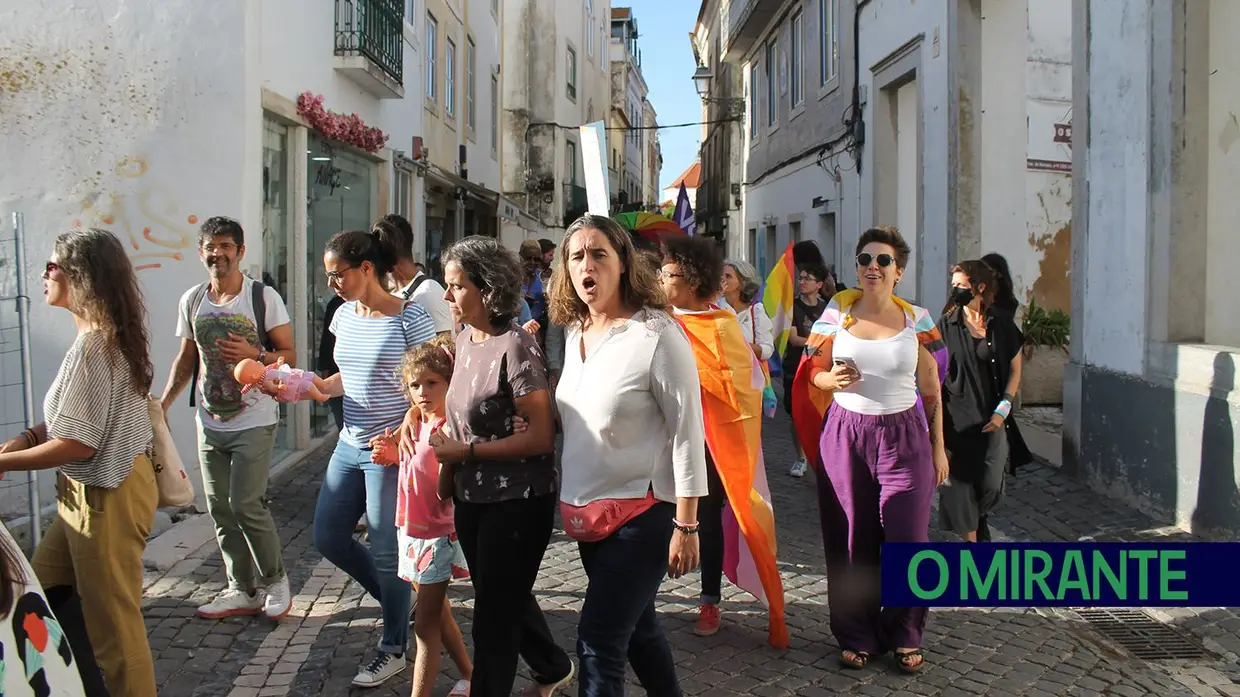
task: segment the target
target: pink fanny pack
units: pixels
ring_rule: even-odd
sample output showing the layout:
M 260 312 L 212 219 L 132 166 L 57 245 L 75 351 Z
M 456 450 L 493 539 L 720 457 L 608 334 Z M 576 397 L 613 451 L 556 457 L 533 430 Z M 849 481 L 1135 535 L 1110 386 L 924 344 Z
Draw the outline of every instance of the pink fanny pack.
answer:
M 653 507 L 658 502 L 654 497 L 653 492 L 648 492 L 644 499 L 599 499 L 583 506 L 574 506 L 564 502 L 560 503 L 562 518 L 566 534 L 579 541 L 594 542 L 607 538 L 629 521 Z

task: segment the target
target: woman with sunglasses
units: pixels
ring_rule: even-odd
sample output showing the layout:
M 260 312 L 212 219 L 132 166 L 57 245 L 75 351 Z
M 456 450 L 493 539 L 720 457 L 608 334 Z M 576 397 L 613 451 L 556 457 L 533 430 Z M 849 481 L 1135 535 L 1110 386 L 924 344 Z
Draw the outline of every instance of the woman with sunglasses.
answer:
M 911 250 L 895 228 L 875 228 L 862 233 L 856 248 L 858 288 L 837 294 L 813 328 L 793 386 L 793 418 L 811 467 L 816 471 L 821 525 L 826 554 L 831 629 L 842 650 L 841 665 L 860 669 L 873 657 L 893 650 L 899 669 L 913 674 L 925 666 L 920 646 L 928 609 L 881 607 L 879 565 L 882 542 L 928 542 L 931 503 L 937 486 L 947 478 L 948 463 L 943 441 L 940 378 L 947 355 L 931 314 L 898 298 L 894 291 L 908 261 Z
M 105 230 L 85 229 L 59 235 L 44 273 L 44 293 L 48 304 L 72 313 L 78 332 L 45 398 L 45 421 L 0 447 L 0 473 L 58 468 L 57 515 L 34 554 L 31 565 L 50 598 L 69 596 L 74 589 L 81 598 L 82 615 L 110 693 L 117 697 L 156 697 L 154 669 L 142 613 L 143 555 L 155 515 L 158 493 L 151 455 L 153 432 L 147 404 L 154 370 L 149 354 L 146 310 L 134 270 L 121 241 Z M 80 666 L 85 683 L 97 683 L 97 677 Z M 55 662 L 63 659 L 49 654 L 42 660 Z
M 324 476 L 314 513 L 313 544 L 323 556 L 359 583 L 381 605 L 382 633 L 375 658 L 359 669 L 351 684 L 365 688 L 379 686 L 405 669 L 412 595 L 410 584 L 398 575 L 398 541 L 395 520 L 399 469 L 373 463 L 371 440 L 402 427 L 409 404 L 398 371 L 405 352 L 436 337 L 435 323 L 424 307 L 390 293 L 383 284 L 398 258 L 395 248 L 378 233 L 356 230 L 337 233 L 327 243 L 323 261 L 329 287 L 344 301 L 332 317 L 329 329 L 335 337 L 334 359 L 340 371 L 326 379 L 329 397 L 343 397 L 343 427 Z M 354 538 L 357 521 L 364 512 L 370 545 L 368 550 Z

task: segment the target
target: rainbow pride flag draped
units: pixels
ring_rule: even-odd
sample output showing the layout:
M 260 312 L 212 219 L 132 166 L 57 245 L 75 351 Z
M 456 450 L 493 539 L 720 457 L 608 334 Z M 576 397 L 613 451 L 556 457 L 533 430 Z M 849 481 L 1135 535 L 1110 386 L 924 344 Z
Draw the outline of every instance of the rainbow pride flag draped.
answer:
M 813 356 L 825 354 L 828 370 L 834 337 L 839 330 L 848 328 L 854 321 L 850 311 L 852 306 L 862 295 L 862 290 L 850 289 L 836 294 L 830 301 L 822 316 L 814 324 L 807 342 L 806 351 L 795 376 L 792 388 L 792 416 L 797 435 L 812 469 L 821 464 L 819 441 L 825 417 L 832 400 L 832 395 L 811 385 Z M 936 361 L 940 382 L 945 379 L 947 367 L 947 348 L 930 313 L 926 310 L 893 296 L 906 313 L 906 326 L 914 329 L 921 345 L 929 351 Z M 919 396 L 918 405 L 924 408 Z
M 793 256 L 793 243 L 789 244 L 776 262 L 766 280 L 762 298 L 762 303 L 771 319 L 776 354 L 782 357 L 785 353 L 792 323 L 794 300 L 797 294 L 796 273 Z
M 775 648 L 786 648 L 790 641 L 784 615 L 784 593 L 776 562 L 777 547 L 772 503 L 766 479 L 761 444 L 762 399 L 765 379 L 756 358 L 743 336 L 734 315 L 726 310 L 715 308 L 710 312 L 675 315 L 686 331 L 694 352 L 702 386 L 702 400 L 707 446 L 727 494 L 723 523 L 725 547 L 724 570 L 729 580 L 764 604 L 769 610 L 769 641 Z

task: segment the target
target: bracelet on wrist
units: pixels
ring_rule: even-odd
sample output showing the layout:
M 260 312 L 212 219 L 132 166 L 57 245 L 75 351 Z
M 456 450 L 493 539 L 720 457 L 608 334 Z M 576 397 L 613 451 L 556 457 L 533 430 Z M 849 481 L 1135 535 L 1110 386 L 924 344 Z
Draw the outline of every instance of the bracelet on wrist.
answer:
M 674 522 L 674 529 L 683 533 L 687 535 L 693 535 L 698 533 L 698 525 L 689 526 L 681 525 Z
M 1011 402 L 1004 398 L 995 409 L 993 413 L 1006 420 L 1011 411 Z

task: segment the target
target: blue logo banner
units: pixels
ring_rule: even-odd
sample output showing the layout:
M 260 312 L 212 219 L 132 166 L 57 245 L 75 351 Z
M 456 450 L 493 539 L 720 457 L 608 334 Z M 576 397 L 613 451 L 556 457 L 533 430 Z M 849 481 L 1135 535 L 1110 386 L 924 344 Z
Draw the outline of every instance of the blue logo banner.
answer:
M 885 543 L 882 548 L 881 592 L 884 607 L 1240 607 L 1240 543 Z

